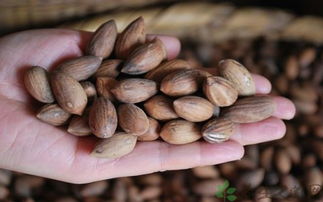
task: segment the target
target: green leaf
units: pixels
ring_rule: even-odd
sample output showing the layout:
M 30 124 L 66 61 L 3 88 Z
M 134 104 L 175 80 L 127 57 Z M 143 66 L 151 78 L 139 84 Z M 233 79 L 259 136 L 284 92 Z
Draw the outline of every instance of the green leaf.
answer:
M 236 190 L 236 188 L 232 187 L 231 187 L 227 189 L 227 193 L 229 194 L 233 194 Z
M 224 197 L 223 192 L 216 192 L 215 196 L 216 194 L 216 197 L 220 198 L 223 198 Z
M 223 183 L 223 184 L 217 186 L 217 191 L 221 192 L 225 192 L 223 191 L 229 187 L 229 181 L 227 180 L 226 179 Z
M 227 189 L 229 186 L 229 181 L 227 180 L 225 180 L 223 184 L 224 189 Z
M 234 201 L 238 198 L 234 195 L 228 195 L 227 198 L 229 201 Z

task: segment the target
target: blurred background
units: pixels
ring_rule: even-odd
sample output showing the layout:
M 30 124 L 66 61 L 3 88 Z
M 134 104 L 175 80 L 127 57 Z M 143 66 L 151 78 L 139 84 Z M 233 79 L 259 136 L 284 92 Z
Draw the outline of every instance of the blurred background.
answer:
M 181 171 L 170 171 L 142 176 L 114 179 L 83 185 L 76 185 L 0 170 L 0 201 L 8 202 L 15 201 L 31 202 L 42 201 L 69 202 L 83 201 L 88 202 L 136 202 L 147 201 L 152 202 L 171 201 L 182 202 L 190 201 L 215 202 L 227 201 L 292 202 L 323 201 L 322 187 L 323 175 L 322 171 L 323 153 L 323 45 L 323 1 L 308 0 L 292 1 L 240 0 L 224 1 L 126 0 L 64 0 L 25 0 L 17 1 L 1 0 L 0 5 L 0 35 L 31 28 L 61 27 L 92 31 L 102 23 L 110 19 L 115 19 L 120 30 L 138 16 L 143 16 L 150 33 L 170 34 L 179 37 L 183 43 L 183 50 L 180 57 L 186 59 L 195 65 L 213 67 L 223 58 L 233 58 L 243 63 L 250 71 L 266 76 L 273 84 L 272 94 L 286 96 L 293 100 L 297 108 L 296 118 L 287 122 L 287 135 L 281 140 L 257 145 L 247 146 L 245 156 L 242 160 L 215 166 L 200 167 Z M 216 194 L 220 187 L 226 188 L 224 194 Z

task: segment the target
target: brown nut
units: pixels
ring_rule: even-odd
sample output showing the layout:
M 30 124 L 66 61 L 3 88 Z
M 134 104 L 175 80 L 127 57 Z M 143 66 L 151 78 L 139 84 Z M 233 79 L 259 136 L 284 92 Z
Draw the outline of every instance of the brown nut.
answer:
M 114 106 L 109 99 L 102 97 L 98 97 L 94 102 L 91 108 L 90 107 L 89 118 L 89 126 L 93 134 L 101 138 L 108 138 L 112 136 L 115 132 L 117 127 L 118 122 L 117 118 L 117 114 L 116 110 Z
M 163 62 L 156 68 L 148 72 L 145 76 L 146 80 L 147 79 L 153 80 L 157 82 L 161 82 L 164 77 L 173 72 L 178 70 L 187 69 L 191 69 L 193 68 L 187 61 L 179 59 L 174 59 L 172 60 Z
M 233 86 L 231 82 L 221 77 L 213 76 L 209 77 L 207 77 L 203 85 L 203 90 L 205 95 L 211 103 L 212 103 L 217 106 L 223 107 L 232 105 L 237 99 L 238 97 L 238 93 L 236 89 Z
M 201 138 L 201 134 L 199 126 L 195 123 L 184 120 L 173 120 L 168 122 L 162 127 L 160 135 L 163 140 L 168 143 L 173 144 L 185 144 L 194 142 Z
M 94 75 L 95 78 L 102 77 L 109 77 L 116 78 L 119 74 L 120 73 L 119 68 L 122 62 L 122 60 L 114 59 L 107 59 L 102 62 L 100 66 L 97 70 Z
M 147 132 L 149 128 L 149 122 L 148 118 L 145 113 L 142 109 L 133 104 L 123 104 L 118 107 L 119 126 L 126 132 L 131 133 L 138 136 L 143 134 Z
M 138 136 L 138 141 L 153 141 L 159 138 L 160 129 L 160 125 L 158 121 L 150 117 L 148 117 L 149 123 L 149 128 L 145 134 Z
M 239 99 L 231 106 L 224 110 L 223 111 L 223 116 L 229 118 L 232 122 L 237 123 L 250 123 L 260 121 L 270 117 L 274 112 L 276 107 L 274 102 L 272 98 L 268 96 L 254 96 L 252 97 L 248 97 L 240 99 Z
M 135 147 L 137 141 L 137 137 L 136 136 L 132 134 L 128 134 L 123 132 L 118 132 L 120 133 L 117 133 L 113 136 L 109 138 L 100 140 L 93 150 L 91 154 L 92 156 L 100 158 L 111 158 L 109 159 L 119 158 L 131 152 Z
M 43 68 L 38 66 L 34 66 L 29 69 L 28 69 L 24 75 L 24 84 L 28 92 L 36 99 L 41 102 L 46 103 L 50 103 L 54 102 L 54 98 L 49 82 L 47 74 L 47 71 Z
M 89 120 L 88 115 L 89 114 L 85 113 L 81 116 L 76 116 L 78 115 L 73 116 L 69 124 L 67 131 L 72 134 L 76 136 L 86 136 L 91 134 L 91 130 L 89 126 Z
M 99 97 L 100 96 L 107 98 L 112 101 L 116 100 L 115 99 L 114 95 L 112 94 L 111 89 L 114 88 L 117 83 L 117 82 L 114 78 L 108 77 L 98 77 L 96 80 L 96 86 Z
M 233 134 L 234 130 L 234 126 L 235 126 L 233 122 L 226 118 L 217 118 L 209 121 L 203 126 L 201 131 L 204 139 L 205 140 L 210 143 L 219 143 L 228 140 Z
M 230 81 L 237 90 L 239 95 L 244 96 L 254 95 L 256 90 L 255 89 L 255 84 L 251 75 L 247 69 L 241 64 L 234 60 L 230 59 L 226 59 L 219 62 L 219 69 L 220 75 L 221 75 L 226 79 Z
M 95 98 L 97 96 L 97 92 L 95 87 L 94 84 L 89 81 L 82 81 L 84 82 L 80 82 L 80 83 L 84 90 L 89 100 L 89 98 Z
M 132 50 L 145 42 L 146 38 L 145 29 L 144 19 L 141 17 L 139 17 L 133 21 L 121 32 L 117 38 L 117 40 L 115 46 L 115 54 L 117 58 L 119 58 L 124 59 L 128 57 Z
M 52 89 L 56 99 L 60 107 L 61 107 L 66 111 L 73 114 L 81 115 L 83 112 L 87 104 L 87 96 L 83 88 L 80 83 L 73 78 L 69 76 L 62 73 L 56 72 L 55 72 L 51 74 L 50 79 Z
M 155 68 L 165 59 L 167 55 L 166 50 L 163 43 L 160 39 L 156 38 L 153 41 L 149 42 L 138 47 L 132 51 L 128 58 L 125 62 L 123 67 L 121 70 L 121 72 L 134 75 L 142 74 L 147 72 Z
M 42 121 L 55 126 L 64 125 L 67 121 L 71 115 L 71 114 L 65 111 L 60 107 L 56 104 L 46 104 L 48 105 L 44 105 L 38 112 L 36 116 L 36 117 Z
M 170 96 L 182 96 L 191 94 L 196 92 L 199 88 L 199 86 L 201 82 L 201 77 L 199 72 L 195 70 L 186 69 L 184 70 L 180 70 L 173 72 L 169 74 L 163 79 L 161 83 L 160 90 L 164 93 Z
M 86 51 L 88 55 L 91 55 L 99 57 L 103 59 L 109 57 L 113 50 L 114 46 L 117 36 L 117 27 L 114 20 L 111 20 L 103 24 L 96 30 L 91 39 L 87 47 Z
M 206 120 L 212 117 L 214 109 L 214 107 L 212 103 L 211 103 L 207 100 L 201 97 L 195 96 L 185 96 L 175 100 L 173 103 L 174 109 L 176 113 L 180 117 L 192 122 L 201 122 Z
M 173 107 L 173 100 L 163 95 L 155 95 L 144 103 L 144 106 L 145 110 L 149 115 L 158 120 L 162 120 L 162 121 L 174 119 L 178 118 L 178 116 L 174 110 Z
M 147 79 L 143 79 L 134 78 L 130 79 L 127 79 L 119 81 L 111 91 L 113 93 L 117 100 L 118 100 L 125 103 L 136 103 L 144 101 L 148 99 L 157 93 L 157 87 L 155 82 Z
M 95 73 L 99 67 L 101 63 L 101 59 L 99 57 L 93 56 L 82 56 L 77 58 L 71 59 L 65 62 L 58 66 L 58 68 L 54 70 L 62 73 L 66 74 L 78 81 L 87 79 Z

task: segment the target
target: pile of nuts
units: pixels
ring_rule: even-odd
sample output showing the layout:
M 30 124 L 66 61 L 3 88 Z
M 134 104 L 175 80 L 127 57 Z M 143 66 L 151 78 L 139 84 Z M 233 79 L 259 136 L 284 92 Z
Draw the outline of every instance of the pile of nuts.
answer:
M 62 63 L 53 71 L 48 73 L 44 68 L 37 66 L 31 67 L 25 74 L 24 80 L 26 88 L 31 95 L 39 101 L 47 104 L 41 108 L 37 114 L 37 118 L 47 123 L 57 126 L 69 123 L 66 131 L 77 136 L 84 136 L 92 134 L 101 139 L 91 154 L 96 157 L 105 158 L 118 158 L 131 152 L 134 148 L 137 141 L 153 141 L 159 138 L 170 144 L 187 144 L 198 140 L 202 137 L 210 143 L 218 143 L 228 140 L 233 133 L 236 124 L 258 122 L 271 116 L 275 109 L 275 104 L 269 96 L 255 96 L 255 84 L 252 77 L 246 68 L 234 60 L 229 59 L 220 61 L 217 69 L 196 67 L 188 62 L 180 59 L 167 60 L 166 48 L 160 39 L 147 40 L 142 16 L 133 21 L 119 35 L 115 22 L 111 20 L 101 25 L 93 35 L 86 49 L 86 55 Z M 218 71 L 220 76 L 216 76 L 214 71 Z M 244 96 L 240 100 L 237 96 Z

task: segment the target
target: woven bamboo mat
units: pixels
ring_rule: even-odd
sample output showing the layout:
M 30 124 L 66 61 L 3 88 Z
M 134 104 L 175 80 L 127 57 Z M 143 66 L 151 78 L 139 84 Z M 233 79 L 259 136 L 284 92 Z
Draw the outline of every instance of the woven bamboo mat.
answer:
M 110 14 L 101 15 L 76 22 L 62 25 L 65 27 L 89 31 L 93 31 L 102 23 L 110 19 L 115 19 L 120 31 L 132 20 L 139 16 L 143 16 L 149 33 L 168 34 L 196 41 L 219 42 L 224 40 L 237 39 L 248 39 L 262 36 L 271 39 L 294 40 L 307 41 L 313 43 L 323 43 L 323 19 L 315 16 L 296 16 L 286 11 L 277 9 L 266 9 L 251 7 L 237 8 L 229 4 L 207 3 L 198 3 L 190 2 L 186 3 L 177 3 L 168 7 L 164 7 L 144 9 L 136 9 Z
M 0 0 L 0 17 L 1 21 L 0 32 L 7 32 L 11 30 L 14 30 L 36 26 L 46 25 L 58 22 L 62 22 L 91 14 L 99 13 L 105 11 L 116 10 L 120 8 L 125 8 L 142 7 L 146 5 L 162 2 L 175 1 L 173 0 L 100 0 Z

